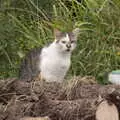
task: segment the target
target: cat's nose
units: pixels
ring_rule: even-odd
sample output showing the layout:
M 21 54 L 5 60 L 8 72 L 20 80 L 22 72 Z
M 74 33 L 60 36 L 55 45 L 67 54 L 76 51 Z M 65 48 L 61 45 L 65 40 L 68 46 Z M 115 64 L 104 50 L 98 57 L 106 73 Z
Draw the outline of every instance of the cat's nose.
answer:
M 67 44 L 66 47 L 69 48 L 72 46 L 69 44 Z

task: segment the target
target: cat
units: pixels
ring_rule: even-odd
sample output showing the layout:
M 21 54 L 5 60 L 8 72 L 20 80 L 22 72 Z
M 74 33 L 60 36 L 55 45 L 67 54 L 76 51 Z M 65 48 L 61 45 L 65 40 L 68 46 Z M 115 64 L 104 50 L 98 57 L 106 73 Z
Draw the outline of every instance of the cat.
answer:
M 44 48 L 39 48 L 31 50 L 28 54 L 24 59 L 21 65 L 21 66 L 19 74 L 21 80 L 25 80 L 30 81 L 34 79 L 38 76 L 42 77 L 40 78 L 46 80 L 46 82 L 54 82 L 52 81 L 61 82 L 63 81 L 66 74 L 70 67 L 71 61 L 71 57 L 72 51 L 76 48 L 78 35 L 79 33 L 79 28 L 77 28 L 72 31 L 67 33 L 61 32 L 60 30 L 56 29 L 54 31 L 55 40 L 48 46 L 42 47 Z

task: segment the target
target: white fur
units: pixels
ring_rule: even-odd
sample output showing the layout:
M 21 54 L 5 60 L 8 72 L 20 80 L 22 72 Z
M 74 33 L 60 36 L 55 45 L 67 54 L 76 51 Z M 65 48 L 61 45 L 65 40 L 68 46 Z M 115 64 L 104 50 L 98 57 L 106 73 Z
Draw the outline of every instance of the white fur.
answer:
M 62 37 L 59 41 L 55 40 L 50 46 L 46 47 L 43 48 L 41 52 L 40 59 L 39 70 L 40 68 L 41 74 L 42 79 L 44 79 L 48 82 L 54 82 L 52 81 L 61 82 L 63 81 L 66 74 L 69 69 L 71 62 L 71 53 L 74 49 L 76 47 L 76 43 L 71 43 L 70 39 L 68 34 L 66 34 L 66 35 Z M 68 49 L 66 45 L 69 44 L 70 44 L 71 44 L 71 46 L 68 51 Z M 64 39 L 65 43 L 62 42 Z M 78 39 L 74 39 L 74 41 L 76 40 Z
M 52 43 L 50 46 L 42 49 L 42 52 L 40 57 L 41 57 L 40 69 L 43 80 L 44 79 L 48 82 L 56 81 L 58 82 L 62 82 L 70 66 L 70 53 L 64 53 L 64 54 L 60 52 L 57 46 L 55 44 L 57 43 Z

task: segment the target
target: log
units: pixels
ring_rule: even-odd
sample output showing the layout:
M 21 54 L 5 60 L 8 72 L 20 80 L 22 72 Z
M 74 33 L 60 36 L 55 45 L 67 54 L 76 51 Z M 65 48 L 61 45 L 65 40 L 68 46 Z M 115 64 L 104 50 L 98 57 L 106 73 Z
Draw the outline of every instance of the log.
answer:
M 46 116 L 44 117 L 26 117 L 19 119 L 22 120 L 50 120 L 50 118 Z
M 11 80 L 11 82 L 6 80 L 3 86 L 3 82 L 2 81 L 2 86 L 0 86 L 1 90 L 0 91 L 0 105 L 1 103 L 0 110 L 0 120 L 20 120 L 25 117 L 42 117 L 47 116 L 52 120 L 78 120 L 76 119 L 83 120 L 114 120 L 119 120 L 120 118 L 119 114 L 120 108 L 120 86 L 114 85 L 100 85 L 96 83 L 90 82 L 87 83 L 82 80 L 86 78 L 80 78 L 78 81 L 78 79 L 73 81 L 66 84 L 54 83 L 41 83 L 41 81 L 37 81 L 29 83 L 17 80 Z M 92 79 L 88 77 L 86 80 Z M 106 114 L 101 111 L 106 111 Z M 110 115 L 108 111 L 110 111 Z
M 115 104 L 109 104 L 106 100 L 99 104 L 98 108 L 97 106 L 96 115 L 96 120 L 119 120 L 119 115 L 117 107 L 116 108 Z

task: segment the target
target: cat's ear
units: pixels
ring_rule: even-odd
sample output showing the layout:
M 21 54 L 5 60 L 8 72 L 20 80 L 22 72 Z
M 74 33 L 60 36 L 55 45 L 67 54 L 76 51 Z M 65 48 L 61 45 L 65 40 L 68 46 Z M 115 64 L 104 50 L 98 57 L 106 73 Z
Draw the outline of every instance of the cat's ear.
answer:
M 55 40 L 60 40 L 63 36 L 63 32 L 59 31 L 61 30 L 55 29 L 54 30 L 54 34 Z
M 80 32 L 80 29 L 79 28 L 75 28 L 72 32 L 74 35 L 77 40 L 77 38 Z

